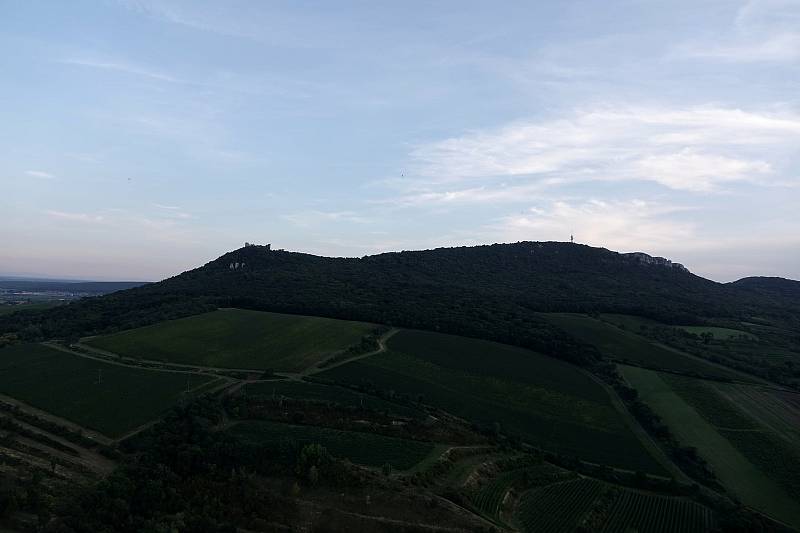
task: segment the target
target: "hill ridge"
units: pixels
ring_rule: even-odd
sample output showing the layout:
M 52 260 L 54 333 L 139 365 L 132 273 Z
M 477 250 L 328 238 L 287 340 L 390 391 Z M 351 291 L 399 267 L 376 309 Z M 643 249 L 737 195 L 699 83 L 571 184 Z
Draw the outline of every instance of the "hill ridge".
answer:
M 225 306 L 353 320 L 437 331 L 492 340 L 527 347 L 579 363 L 597 359 L 597 355 L 539 317 L 540 312 L 623 313 L 652 318 L 670 324 L 703 324 L 709 316 L 740 320 L 755 316 L 800 316 L 800 302 L 790 294 L 711 281 L 696 275 L 668 260 L 640 253 L 626 254 L 581 244 L 525 241 L 516 243 L 391 252 L 354 258 L 320 256 L 251 245 L 227 252 L 204 265 L 158 282 L 38 313 L 17 314 L 0 318 L 0 335 L 10 331 L 27 340 L 104 333 L 198 313 Z

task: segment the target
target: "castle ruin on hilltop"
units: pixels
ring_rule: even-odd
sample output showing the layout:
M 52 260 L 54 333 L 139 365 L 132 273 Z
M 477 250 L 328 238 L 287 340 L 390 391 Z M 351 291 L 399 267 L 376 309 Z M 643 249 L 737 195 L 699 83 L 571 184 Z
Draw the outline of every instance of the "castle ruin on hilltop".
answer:
M 243 269 L 246 267 L 246 263 L 243 261 L 236 261 L 234 262 L 230 262 L 229 266 L 229 270 L 233 271 Z M 271 244 L 259 245 L 254 243 L 244 242 L 244 248 L 248 248 L 257 247 L 264 249 L 263 250 L 268 252 L 271 251 Z

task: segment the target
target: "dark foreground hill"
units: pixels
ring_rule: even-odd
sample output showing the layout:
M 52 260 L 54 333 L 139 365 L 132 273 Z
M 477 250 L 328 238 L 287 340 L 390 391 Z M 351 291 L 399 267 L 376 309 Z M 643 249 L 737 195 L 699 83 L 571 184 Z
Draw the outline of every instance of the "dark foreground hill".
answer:
M 621 254 L 601 248 L 559 242 L 525 242 L 510 244 L 391 253 L 355 258 L 331 258 L 251 246 L 232 251 L 201 267 L 159 282 L 95 298 L 90 298 L 44 312 L 18 313 L 0 320 L 0 336 L 12 334 L 24 340 L 59 337 L 74 337 L 129 328 L 221 307 L 238 307 L 342 318 L 434 330 L 490 339 L 537 349 L 576 362 L 587 362 L 597 356 L 592 350 L 578 344 L 539 317 L 536 312 L 553 311 L 630 313 L 670 323 L 704 323 L 709 317 L 745 319 L 752 315 L 796 319 L 800 305 L 791 290 L 773 290 L 770 284 L 745 280 L 730 284 L 720 284 L 695 275 L 676 263 L 642 254 Z M 798 282 L 780 281 L 791 287 Z

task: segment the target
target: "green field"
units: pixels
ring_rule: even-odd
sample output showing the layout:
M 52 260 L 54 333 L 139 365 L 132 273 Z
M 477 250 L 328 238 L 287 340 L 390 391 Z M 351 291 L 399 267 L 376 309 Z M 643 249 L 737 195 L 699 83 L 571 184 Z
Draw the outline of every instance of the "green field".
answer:
M 289 381 L 266 381 L 246 384 L 244 392 L 248 395 L 280 396 L 308 400 L 328 402 L 349 406 L 359 407 L 406 417 L 417 418 L 425 416 L 424 412 L 413 407 L 392 402 L 367 394 L 362 393 L 345 387 L 307 382 Z
M 201 366 L 289 371 L 299 371 L 314 365 L 335 353 L 359 342 L 364 335 L 375 328 L 372 324 L 323 318 L 234 309 L 226 309 L 180 319 L 163 322 L 153 325 L 90 339 L 86 342 L 91 346 L 125 356 Z
M 783 401 L 781 396 L 792 393 L 771 390 L 753 386 L 722 384 L 684 377 L 663 375 L 662 377 L 676 393 L 702 416 L 741 453 L 753 464 L 784 488 L 791 497 L 800 503 L 800 429 L 798 425 L 798 409 L 790 403 Z
M 717 383 L 712 385 L 718 393 L 751 419 L 757 421 L 760 426 L 768 430 L 785 441 L 796 450 L 800 450 L 800 393 L 774 390 L 753 386 Z
M 703 458 L 710 464 L 721 483 L 746 504 L 778 519 L 795 526 L 800 526 L 800 506 L 775 479 L 768 476 L 763 467 L 759 466 L 755 460 L 749 459 L 731 441 L 679 395 L 662 376 L 656 372 L 636 367 L 620 365 L 625 380 L 638 391 L 640 398 L 660 416 L 683 446 L 694 446 Z M 726 418 L 731 413 L 725 413 Z
M 622 415 L 614 408 L 606 390 L 573 365 L 523 349 L 497 343 L 429 332 L 403 330 L 388 340 L 389 351 L 326 371 L 319 377 L 420 397 L 422 401 L 489 428 L 499 426 L 504 433 L 521 436 L 530 443 L 551 451 L 609 465 L 665 475 L 662 468 L 648 453 L 627 425 Z
M 759 425 L 752 419 L 744 414 L 736 403 L 730 401 L 719 392 L 714 382 L 681 376 L 662 374 L 661 377 L 670 387 L 674 391 L 715 427 L 736 430 L 757 430 Z
M 617 361 L 658 369 L 731 379 L 742 379 L 742 374 L 712 364 L 670 348 L 654 343 L 643 337 L 605 322 L 584 315 L 568 313 L 547 313 L 541 315 L 547 320 L 568 332 L 582 342 L 596 346 L 604 356 Z
M 632 332 L 638 332 L 643 327 L 653 327 L 676 328 L 698 335 L 707 332 L 712 333 L 715 339 L 724 340 L 735 339 L 744 336 L 750 339 L 757 340 L 756 336 L 745 331 L 731 328 L 711 326 L 692 326 L 680 325 L 674 326 L 662 323 L 655 320 L 631 315 L 605 313 L 600 315 L 602 320 L 608 322 L 618 325 Z
M 27 344 L 0 349 L 0 393 L 13 397 L 33 406 L 109 436 L 117 437 L 156 418 L 184 397 L 188 382 L 190 388 L 199 387 L 213 378 L 191 374 L 152 371 L 105 363 L 72 355 L 39 344 Z
M 379 467 L 387 463 L 392 465 L 397 470 L 408 470 L 440 448 L 434 443 L 395 438 L 378 434 L 339 430 L 313 426 L 295 425 L 269 421 L 247 421 L 236 424 L 229 431 L 232 435 L 244 441 L 260 445 L 279 447 L 286 443 L 302 445 L 307 444 L 319 444 L 325 447 L 332 456 L 346 458 L 354 463 L 369 466 Z

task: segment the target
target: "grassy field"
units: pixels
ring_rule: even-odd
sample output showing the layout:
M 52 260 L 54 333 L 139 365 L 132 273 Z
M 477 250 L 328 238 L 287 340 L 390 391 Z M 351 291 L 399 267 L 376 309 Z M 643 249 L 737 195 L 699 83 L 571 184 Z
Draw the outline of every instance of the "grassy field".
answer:
M 480 423 L 489 428 L 499 425 L 502 432 L 523 437 L 527 441 L 545 449 L 595 462 L 664 475 L 663 469 L 648 453 L 613 406 L 605 390 L 577 368 L 564 362 L 526 350 L 491 342 L 428 332 L 403 330 L 388 341 L 389 351 L 324 372 L 320 377 L 409 394 L 463 418 Z
M 762 467 L 756 465 L 756 461 L 749 459 L 721 432 L 688 403 L 656 372 L 636 367 L 620 366 L 622 373 L 628 383 L 638 391 L 640 396 L 664 421 L 682 445 L 695 447 L 703 458 L 707 460 L 722 484 L 746 504 L 796 527 L 800 526 L 800 507 L 777 481 L 767 475 Z
M 423 412 L 410 406 L 403 405 L 385 400 L 368 394 L 360 393 L 354 390 L 339 386 L 297 381 L 271 381 L 245 384 L 245 391 L 246 395 L 283 396 L 300 399 L 329 402 L 347 406 L 362 407 L 372 410 L 391 413 L 396 415 L 417 418 L 425 416 Z
M 707 332 L 712 333 L 716 339 L 723 340 L 733 339 L 745 336 L 751 339 L 757 340 L 757 336 L 742 330 L 723 327 L 707 326 L 692 326 L 680 325 L 676 326 L 668 325 L 651 319 L 631 315 L 604 313 L 599 316 L 603 320 L 617 325 L 632 332 L 638 332 L 642 326 L 647 327 L 674 327 L 698 335 Z
M 267 421 L 247 421 L 236 424 L 228 431 L 236 437 L 255 444 L 278 447 L 285 443 L 302 444 L 321 444 L 335 457 L 346 458 L 357 464 L 379 467 L 389 462 L 396 470 L 405 470 L 409 469 L 439 449 L 434 443 L 395 438 L 372 433 L 365 433 L 312 426 L 296 425 Z
M 717 428 L 726 428 L 736 430 L 758 430 L 758 424 L 752 419 L 744 414 L 736 403 L 730 401 L 721 394 L 713 382 L 681 376 L 662 374 L 661 377 L 682 399 L 688 403 L 709 422 Z
M 153 325 L 90 339 L 88 345 L 125 356 L 159 360 L 175 363 L 217 367 L 298 371 L 314 365 L 332 354 L 355 344 L 375 326 L 364 323 L 323 318 L 233 309 L 227 309 L 160 323 Z
M 800 393 L 773 390 L 752 386 L 717 383 L 713 385 L 717 392 L 751 419 L 756 420 L 758 424 L 784 440 L 794 448 L 800 451 Z
M 793 393 L 776 391 L 753 386 L 715 383 L 697 379 L 663 375 L 662 379 L 715 428 L 741 453 L 752 463 L 780 485 L 800 504 L 800 428 L 798 424 L 800 417 L 800 408 L 782 397 Z
M 112 437 L 117 437 L 156 418 L 183 397 L 188 384 L 190 388 L 198 387 L 213 378 L 189 374 L 150 371 L 105 363 L 67 354 L 38 344 L 8 346 L 0 351 L 0 392 L 36 407 Z
M 568 332 L 581 341 L 596 346 L 604 356 L 622 362 L 658 369 L 725 378 L 741 379 L 742 375 L 670 348 L 656 344 L 641 336 L 608 323 L 584 315 L 567 313 L 546 313 L 541 316 Z

